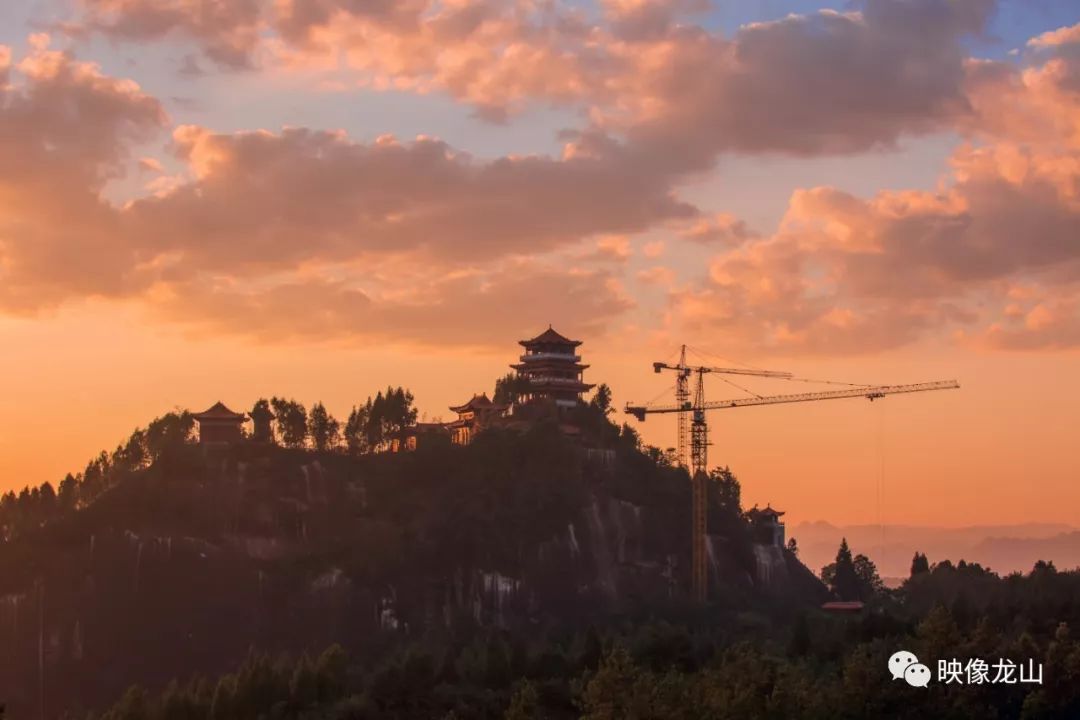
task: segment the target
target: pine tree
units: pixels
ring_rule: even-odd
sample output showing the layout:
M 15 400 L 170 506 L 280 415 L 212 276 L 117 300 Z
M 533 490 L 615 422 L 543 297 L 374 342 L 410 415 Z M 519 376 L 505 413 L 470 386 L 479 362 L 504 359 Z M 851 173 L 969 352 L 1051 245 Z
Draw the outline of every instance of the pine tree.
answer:
M 926 555 L 916 552 L 913 557 L 911 565 L 910 574 L 912 578 L 920 574 L 929 572 L 929 563 Z
M 859 600 L 859 582 L 852 555 L 845 538 L 843 538 L 836 557 L 836 562 L 822 569 L 822 579 L 841 600 Z

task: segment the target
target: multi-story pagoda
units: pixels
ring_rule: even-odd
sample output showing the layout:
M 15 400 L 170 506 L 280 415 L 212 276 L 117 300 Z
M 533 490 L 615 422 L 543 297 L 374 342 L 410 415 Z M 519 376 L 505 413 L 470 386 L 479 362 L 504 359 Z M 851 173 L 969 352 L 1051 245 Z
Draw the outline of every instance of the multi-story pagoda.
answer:
M 550 402 L 560 408 L 571 408 L 581 403 L 581 395 L 595 386 L 582 381 L 583 371 L 589 366 L 581 364 L 577 349 L 581 342 L 564 337 L 549 326 L 547 330 L 530 340 L 518 341 L 526 349 L 519 362 L 510 366 L 528 382 L 528 391 L 518 398 L 524 404 Z

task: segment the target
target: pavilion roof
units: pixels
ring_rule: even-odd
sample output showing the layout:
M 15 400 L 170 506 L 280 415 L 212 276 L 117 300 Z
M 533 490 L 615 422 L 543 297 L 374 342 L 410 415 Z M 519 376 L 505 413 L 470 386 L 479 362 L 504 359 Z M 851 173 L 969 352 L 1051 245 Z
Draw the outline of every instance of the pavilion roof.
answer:
M 522 340 L 518 343 L 527 347 L 532 345 L 549 344 L 553 344 L 577 346 L 582 344 L 582 341 L 574 340 L 567 338 L 556 331 L 549 325 L 549 328 L 537 336 L 530 340 Z
M 769 516 L 777 518 L 784 515 L 786 512 L 774 509 L 768 505 L 763 509 L 755 507 L 748 511 L 747 510 L 747 515 L 756 520 L 759 517 L 767 517 Z
M 497 404 L 491 401 L 485 393 L 473 396 L 467 403 L 457 406 L 451 406 L 449 409 L 454 412 L 465 412 L 469 410 L 486 409 L 505 409 L 509 406 L 502 404 Z
M 192 414 L 193 418 L 198 421 L 209 420 L 225 420 L 242 421 L 246 420 L 246 416 L 242 414 L 233 412 L 220 401 L 208 409 L 200 413 Z

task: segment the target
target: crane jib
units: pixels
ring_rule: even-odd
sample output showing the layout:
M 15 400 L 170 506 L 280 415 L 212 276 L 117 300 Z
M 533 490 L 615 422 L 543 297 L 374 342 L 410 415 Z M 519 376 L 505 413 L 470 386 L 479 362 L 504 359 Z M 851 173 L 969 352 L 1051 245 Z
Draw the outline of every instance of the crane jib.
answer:
M 872 401 L 890 395 L 960 388 L 959 383 L 953 380 L 901 385 L 863 387 L 844 390 L 732 399 L 704 402 L 702 410 L 723 409 L 762 405 L 805 402 L 822 400 L 864 397 Z M 647 414 L 664 413 L 687 412 L 694 409 L 691 403 L 667 405 L 645 406 L 627 405 L 625 411 L 639 420 L 644 420 Z

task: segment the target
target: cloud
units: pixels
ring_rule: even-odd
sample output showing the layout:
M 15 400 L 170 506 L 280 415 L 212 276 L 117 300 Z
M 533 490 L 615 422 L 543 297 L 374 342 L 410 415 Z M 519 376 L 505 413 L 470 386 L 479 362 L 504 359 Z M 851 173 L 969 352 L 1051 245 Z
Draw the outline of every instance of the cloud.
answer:
M 507 157 L 485 162 L 456 151 L 440 140 L 421 138 L 406 144 L 388 136 L 369 144 L 357 143 L 338 133 L 289 128 L 281 133 L 257 132 L 222 135 L 198 127 L 182 127 L 174 133 L 178 154 L 191 166 L 195 179 L 162 196 L 133 201 L 123 215 L 144 251 L 176 255 L 176 265 L 191 269 L 250 273 L 290 267 L 299 262 L 352 260 L 371 255 L 420 251 L 437 259 L 478 262 L 515 254 L 539 254 L 575 243 L 590 235 L 640 231 L 665 220 L 690 218 L 697 210 L 675 199 L 664 180 L 629 171 L 620 152 L 560 159 L 540 156 Z
M 1063 143 L 1080 147 L 1080 43 L 1045 43 L 1033 62 L 1020 66 L 1010 63 L 987 61 L 968 61 L 966 87 L 974 112 L 969 121 L 960 125 L 966 131 L 992 139 L 1026 143 L 1045 146 Z
M 354 85 L 419 92 L 442 92 L 473 106 L 481 116 L 501 122 L 531 103 L 554 103 L 587 111 L 604 132 L 630 138 L 646 165 L 681 173 L 708 168 L 720 152 L 847 153 L 894 145 L 902 136 L 939 131 L 970 111 L 964 92 L 965 37 L 983 32 L 994 0 L 863 0 L 852 13 L 824 11 L 741 27 L 730 39 L 680 20 L 708 5 L 700 0 L 606 0 L 599 20 L 568 4 L 513 0 L 412 0 L 361 2 L 354 0 L 83 0 L 87 14 L 82 26 L 117 37 L 145 41 L 173 32 L 191 39 L 211 58 L 229 66 L 254 64 L 256 54 L 273 66 L 332 75 L 336 84 L 350 77 Z
M 916 0 L 900 3 L 889 0 L 867 0 L 859 12 L 841 13 L 825 11 L 741 27 L 730 40 L 693 28 L 682 28 L 647 48 L 634 47 L 636 61 L 632 71 L 612 80 L 617 96 L 626 99 L 616 113 L 601 114 L 606 128 L 622 131 L 657 166 L 687 171 L 708 169 L 719 152 L 779 152 L 804 156 L 858 152 L 894 146 L 901 137 L 945 130 L 972 111 L 965 95 L 965 37 L 982 32 L 994 3 L 983 0 Z
M 206 56 L 220 65 L 236 69 L 250 66 L 259 42 L 259 31 L 262 14 L 267 3 L 263 0 L 80 0 L 85 12 L 79 24 L 80 30 L 98 32 L 114 39 L 149 42 L 157 41 L 169 35 L 180 35 L 198 42 Z
M 632 256 L 633 252 L 629 238 L 619 235 L 601 237 L 597 242 L 596 250 L 593 254 L 593 258 L 603 260 L 619 262 L 624 262 Z
M 718 213 L 708 217 L 700 218 L 681 231 L 680 235 L 685 239 L 702 244 L 717 244 L 731 246 L 738 245 L 757 236 L 747 225 L 744 221 L 728 213 Z
M 981 339 L 991 348 L 1009 350 L 1070 350 L 1080 348 L 1080 285 L 1062 293 L 1056 293 L 1052 298 L 1044 295 L 1033 301 L 1013 306 L 1002 314 L 1002 318 L 988 327 Z
M 995 324 L 992 336 L 995 345 L 1056 346 L 1048 339 L 1060 328 L 1067 339 L 1071 304 L 1048 303 L 1011 313 L 1023 316 L 1025 325 L 1003 324 L 986 302 L 1000 285 L 1026 279 L 1048 294 L 1053 287 L 1067 288 L 1080 281 L 1080 173 L 1080 151 L 1047 152 L 1011 145 L 960 148 L 953 159 L 953 183 L 939 192 L 887 191 L 865 200 L 825 186 L 794 193 L 781 229 L 772 236 L 755 240 L 714 257 L 707 281 L 672 294 L 673 321 L 695 331 L 722 331 L 760 349 L 822 353 L 870 352 L 905 345 L 927 336 Z
M 90 296 L 123 298 L 148 305 L 168 318 L 224 332 L 257 334 L 264 339 L 308 336 L 387 338 L 414 342 L 483 343 L 476 324 L 533 324 L 571 313 L 591 334 L 632 305 L 611 273 L 547 265 L 531 258 L 580 245 L 584 238 L 636 231 L 670 220 L 685 221 L 697 210 L 675 199 L 665 181 L 630 171 L 617 145 L 598 153 L 476 159 L 430 137 L 404 143 L 390 137 L 359 144 L 341 133 L 297 129 L 221 134 L 190 125 L 175 129 L 172 146 L 187 173 L 156 178 L 149 194 L 118 206 L 101 199 L 106 183 L 129 168 L 157 172 L 162 167 L 128 151 L 161 131 L 167 122 L 159 103 L 129 81 L 105 77 L 98 68 L 40 45 L 18 63 L 18 84 L 5 92 L 0 111 L 0 160 L 15 171 L 0 187 L 0 308 L 8 312 L 33 312 Z M 618 255 L 620 244 L 605 245 Z
M 671 269 L 664 266 L 653 266 L 637 272 L 636 276 L 639 281 L 647 285 L 656 285 L 664 287 L 669 287 L 673 285 L 676 279 L 676 273 Z
M 131 144 L 149 139 L 167 123 L 161 105 L 132 82 L 104 76 L 96 65 L 77 61 L 66 53 L 49 50 L 46 36 L 35 36 L 30 53 L 18 62 L 10 84 L 0 92 L 0 192 L 0 307 L 23 311 L 60 302 L 63 298 L 92 293 L 111 294 L 129 286 L 134 259 L 120 232 L 114 211 L 98 197 L 106 181 L 121 174 Z
M 551 322 L 552 318 L 565 318 L 566 331 L 590 336 L 603 335 L 606 325 L 633 307 L 611 274 L 601 271 L 570 271 L 530 261 L 521 261 L 487 270 L 417 278 L 409 292 L 372 292 L 363 290 L 364 280 L 340 281 L 312 278 L 293 278 L 267 288 L 242 288 L 194 283 L 174 285 L 155 299 L 154 310 L 162 316 L 204 332 L 244 335 L 268 343 L 300 341 L 331 342 L 381 341 L 433 347 L 502 347 L 508 334 L 522 333 Z
M 681 16 L 690 13 L 699 13 L 708 10 L 710 5 L 709 0 L 601 0 L 601 4 L 614 36 L 622 40 L 635 41 L 659 40 L 672 32 Z
M 1065 45 L 1080 43 L 1080 23 L 1072 26 L 1068 26 L 1045 32 L 1029 40 L 1027 44 L 1029 47 L 1040 48 L 1056 48 Z

